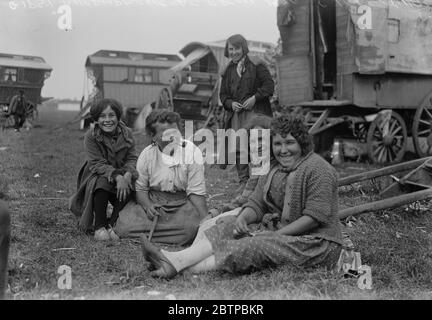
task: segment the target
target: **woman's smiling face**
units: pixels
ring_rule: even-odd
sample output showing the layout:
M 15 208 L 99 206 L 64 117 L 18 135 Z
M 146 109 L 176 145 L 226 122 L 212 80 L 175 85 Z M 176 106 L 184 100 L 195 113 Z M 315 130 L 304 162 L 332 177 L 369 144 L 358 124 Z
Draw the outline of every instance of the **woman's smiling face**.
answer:
M 278 134 L 272 137 L 272 143 L 273 153 L 276 159 L 284 168 L 289 169 L 293 169 L 300 159 L 302 155 L 301 147 L 295 138 L 290 134 L 284 137 Z
M 116 114 L 109 104 L 102 112 L 99 116 L 98 119 L 98 124 L 102 131 L 107 132 L 105 133 L 110 133 L 114 132 L 118 125 L 119 119 L 118 119 Z
M 241 59 L 243 56 L 243 50 L 241 46 L 240 47 L 236 47 L 234 46 L 230 43 L 228 43 L 228 51 L 229 57 L 232 61 L 236 63 L 241 60 Z

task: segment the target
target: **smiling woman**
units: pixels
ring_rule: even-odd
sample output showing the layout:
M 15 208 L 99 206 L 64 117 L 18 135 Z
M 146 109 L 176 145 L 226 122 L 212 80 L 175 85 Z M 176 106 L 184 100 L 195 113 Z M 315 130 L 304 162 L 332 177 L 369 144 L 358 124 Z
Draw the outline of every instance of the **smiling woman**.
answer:
M 206 191 L 203 160 L 200 149 L 191 142 L 182 138 L 179 131 L 180 117 L 177 113 L 161 109 L 153 111 L 146 119 L 146 130 L 152 138 L 152 144 L 145 148 L 140 155 L 137 162 L 137 168 L 139 175 L 136 184 L 136 202 L 132 201 L 120 212 L 120 217 L 115 229 L 116 233 L 121 237 L 137 237 L 141 234 L 147 235 L 156 243 L 183 245 L 189 244 L 195 237 L 201 220 L 207 216 Z
M 87 132 L 84 139 L 84 145 L 86 153 L 86 160 L 78 175 L 78 191 L 71 197 L 70 207 L 71 211 L 80 218 L 79 227 L 84 230 L 89 230 L 94 227 L 96 240 L 119 240 L 113 229 L 120 211 L 131 197 L 134 187 L 134 183 L 138 176 L 136 169 L 137 156 L 131 130 L 120 120 L 122 113 L 122 106 L 118 101 L 111 99 L 103 99 L 91 107 L 90 112 L 92 119 L 96 122 L 94 127 Z M 109 201 L 113 206 L 113 213 L 108 221 L 106 213 Z

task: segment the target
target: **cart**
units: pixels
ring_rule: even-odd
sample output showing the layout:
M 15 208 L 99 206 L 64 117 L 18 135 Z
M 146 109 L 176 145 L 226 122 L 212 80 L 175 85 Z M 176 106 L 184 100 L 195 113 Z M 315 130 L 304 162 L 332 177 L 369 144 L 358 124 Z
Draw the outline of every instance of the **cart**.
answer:
M 280 105 L 291 108 L 300 108 L 305 117 L 316 146 L 316 151 L 324 155 L 329 153 L 335 139 L 342 140 L 346 156 L 357 158 L 366 155 L 373 163 L 388 164 L 401 162 L 410 147 L 421 158 L 432 154 L 432 31 L 430 21 L 431 5 L 410 0 L 398 1 L 364 1 L 305 0 L 301 1 L 280 1 L 278 8 L 278 24 L 282 41 L 282 56 L 277 58 L 278 92 Z
M 13 96 L 23 89 L 27 101 L 26 112 L 28 120 L 36 120 L 38 115 L 37 106 L 41 101 L 41 92 L 44 82 L 50 75 L 52 68 L 46 63 L 44 59 L 40 57 L 6 54 L 0 53 L 0 113 L 7 114 L 10 102 Z M 13 117 L 7 117 L 6 126 L 13 126 Z
M 352 216 L 370 212 L 374 212 L 386 209 L 395 208 L 415 202 L 432 198 L 432 157 L 427 157 L 374 170 L 343 178 L 339 180 L 339 187 L 344 186 L 360 182 L 385 176 L 389 176 L 393 179 L 393 183 L 386 187 L 380 194 L 381 200 L 375 201 L 365 204 L 353 207 L 346 208 L 338 212 L 339 219 L 345 219 Z M 401 177 L 397 176 L 402 173 Z

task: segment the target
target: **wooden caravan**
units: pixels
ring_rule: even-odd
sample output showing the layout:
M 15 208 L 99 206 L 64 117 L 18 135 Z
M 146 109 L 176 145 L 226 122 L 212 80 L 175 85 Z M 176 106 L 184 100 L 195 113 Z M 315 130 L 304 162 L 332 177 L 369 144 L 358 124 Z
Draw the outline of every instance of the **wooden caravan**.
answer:
M 324 152 L 331 147 L 333 138 L 344 139 L 347 145 L 357 144 L 360 153 L 367 153 L 370 159 L 377 163 L 389 163 L 401 161 L 411 140 L 418 156 L 423 157 L 432 154 L 432 21 L 430 17 L 432 1 L 395 0 L 391 1 L 365 1 L 313 0 L 292 1 L 280 0 L 278 8 L 278 25 L 282 40 L 282 56 L 278 58 L 277 65 L 280 104 L 286 106 L 297 106 L 303 108 L 315 139 L 318 151 Z
M 37 104 L 41 103 L 41 91 L 45 81 L 50 75 L 52 68 L 46 63 L 44 59 L 40 57 L 0 53 L 0 111 L 8 108 L 11 99 L 14 95 L 18 94 L 19 90 L 23 90 L 28 102 L 27 110 L 33 111 L 37 110 Z
M 87 85 L 84 93 L 83 102 L 83 108 L 81 116 L 88 114 L 89 107 L 93 101 L 102 98 L 112 98 L 120 101 L 125 109 L 125 116 L 127 124 L 132 127 L 135 119 L 137 115 L 144 106 L 157 100 L 162 89 L 169 87 L 169 83 L 171 76 L 169 69 L 180 62 L 181 60 L 177 55 L 133 52 L 127 52 L 111 50 L 101 50 L 89 56 L 88 56 L 85 64 L 86 70 Z

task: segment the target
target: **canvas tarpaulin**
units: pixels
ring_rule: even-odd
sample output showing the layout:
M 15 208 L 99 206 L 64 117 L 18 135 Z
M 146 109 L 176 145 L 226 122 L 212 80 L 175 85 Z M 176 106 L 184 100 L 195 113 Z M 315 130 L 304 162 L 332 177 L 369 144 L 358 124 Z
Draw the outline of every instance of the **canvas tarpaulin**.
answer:
M 183 70 L 183 69 L 199 60 L 205 56 L 209 53 L 210 53 L 210 48 L 206 47 L 207 48 L 197 48 L 194 50 L 189 54 L 187 56 L 184 60 L 175 66 L 171 68 L 172 71 L 177 72 Z

